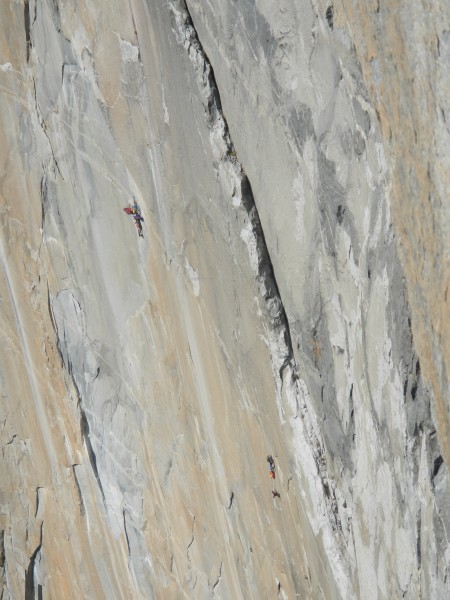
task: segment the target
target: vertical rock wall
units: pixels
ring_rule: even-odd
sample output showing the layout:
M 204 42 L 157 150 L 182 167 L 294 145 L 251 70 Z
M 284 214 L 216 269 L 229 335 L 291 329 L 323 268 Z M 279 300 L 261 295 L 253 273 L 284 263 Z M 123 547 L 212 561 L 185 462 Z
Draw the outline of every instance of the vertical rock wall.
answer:
M 447 598 L 450 514 L 447 461 L 445 304 L 440 304 L 446 280 L 445 128 L 435 128 L 436 150 L 426 150 L 426 123 L 414 117 L 428 84 L 423 69 L 411 103 L 404 85 L 398 96 L 387 58 L 379 68 L 362 42 L 374 21 L 375 9 L 359 20 L 357 2 L 326 6 L 319 2 L 263 1 L 136 0 L 104 3 L 24 0 L 0 5 L 1 320 L 1 380 L 0 564 L 3 598 L 137 598 L 194 597 L 247 598 Z M 413 185 L 412 166 L 418 152 L 427 155 L 437 209 L 425 211 L 441 228 L 435 238 L 420 235 L 417 243 L 402 230 L 400 190 Z M 142 210 L 144 239 L 138 238 L 131 219 L 121 209 L 135 198 Z M 445 105 L 445 68 L 426 49 L 422 51 L 442 74 L 430 86 Z M 415 278 L 408 252 L 399 253 L 399 236 L 423 261 L 422 277 Z M 392 108 L 398 97 L 412 112 L 404 134 Z M 276 457 L 276 481 L 268 479 L 267 453 Z M 406 142 L 413 122 L 420 142 L 412 148 Z M 445 54 L 445 32 L 439 33 L 439 53 Z M 431 269 L 432 254 L 443 257 L 438 269 Z M 406 145 L 408 169 L 398 169 Z M 379 15 L 381 31 L 390 14 Z
M 450 73 L 448 67 L 450 52 L 450 12 L 445 4 L 437 4 L 413 2 L 406 4 L 398 2 L 384 6 L 380 3 L 343 2 L 336 5 L 337 27 L 346 26 L 351 35 L 371 101 L 376 111 L 391 166 L 393 220 L 399 240 L 399 247 L 408 283 L 410 302 L 414 313 L 413 328 L 416 345 L 421 355 L 424 372 L 432 388 L 434 397 L 433 406 L 441 447 L 448 463 L 450 459 L 449 421 L 450 407 L 449 403 L 450 393 L 448 373 L 450 369 L 449 344 L 450 303 L 448 299 L 450 254 L 449 238 L 450 222 L 448 207 L 448 192 L 450 188 L 450 129 L 448 124 L 450 107 Z

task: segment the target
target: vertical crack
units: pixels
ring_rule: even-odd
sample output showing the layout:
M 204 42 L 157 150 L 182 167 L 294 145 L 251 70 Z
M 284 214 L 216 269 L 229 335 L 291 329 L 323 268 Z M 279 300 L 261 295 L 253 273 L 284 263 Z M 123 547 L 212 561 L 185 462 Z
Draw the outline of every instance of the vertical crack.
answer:
M 39 486 L 37 487 L 36 488 L 36 500 L 35 513 L 34 517 L 36 518 L 39 510 L 40 504 L 40 490 L 44 489 L 43 488 Z
M 29 0 L 24 0 L 24 24 L 25 28 L 26 46 L 26 60 L 28 63 L 32 44 L 31 43 L 31 26 L 30 13 Z
M 127 529 L 126 518 L 125 509 L 123 509 L 123 521 L 124 531 L 126 539 L 127 547 L 128 551 L 128 555 L 130 558 L 131 554 L 130 543 Z
M 5 543 L 4 538 L 5 540 L 5 531 L 0 529 L 0 599 L 3 599 L 3 596 L 5 596 L 5 600 L 8 596 L 9 591 L 7 588 L 7 582 L 6 573 L 7 567 L 6 562 Z

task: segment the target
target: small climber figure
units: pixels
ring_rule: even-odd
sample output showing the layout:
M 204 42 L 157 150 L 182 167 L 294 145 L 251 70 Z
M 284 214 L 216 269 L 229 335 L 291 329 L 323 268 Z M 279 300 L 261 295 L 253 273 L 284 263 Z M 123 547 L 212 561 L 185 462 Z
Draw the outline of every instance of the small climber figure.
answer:
M 271 471 L 275 471 L 275 462 L 271 454 L 267 456 L 267 461 L 269 464 L 269 470 Z
M 143 238 L 142 221 L 143 223 L 144 219 L 140 211 L 140 209 L 135 199 L 133 197 L 133 204 L 123 209 L 125 213 L 132 216 L 138 233 L 139 237 Z
M 275 479 L 275 471 L 271 470 L 269 472 L 269 477 L 272 477 L 270 478 Z
M 281 498 L 280 494 L 277 490 L 273 490 L 272 492 L 273 498 Z

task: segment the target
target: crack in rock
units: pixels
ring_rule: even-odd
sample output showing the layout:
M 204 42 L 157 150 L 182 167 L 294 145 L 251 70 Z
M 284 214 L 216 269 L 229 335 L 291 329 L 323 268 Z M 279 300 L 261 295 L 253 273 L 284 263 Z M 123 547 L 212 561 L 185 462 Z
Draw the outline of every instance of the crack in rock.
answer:
M 34 517 L 36 518 L 38 514 L 41 502 L 40 499 L 40 490 L 44 489 L 43 488 L 39 486 L 37 487 L 36 488 L 36 502 L 35 513 Z
M 211 590 L 213 595 L 214 595 L 215 588 L 217 587 L 220 582 L 222 574 L 222 571 L 223 561 L 221 561 L 219 571 L 219 573 L 216 580 L 212 586 Z
M 29 62 L 31 47 L 32 49 L 31 32 L 31 22 L 30 11 L 29 0 L 24 0 L 24 26 L 25 30 L 26 48 L 26 61 Z
M 97 458 L 90 439 L 90 430 L 88 420 L 85 412 L 82 406 L 80 393 L 72 375 L 72 379 L 78 398 L 78 407 L 80 411 L 80 426 L 83 440 L 84 440 L 93 473 L 98 485 L 102 497 L 103 503 L 106 509 L 106 500 L 102 484 L 100 478 L 97 465 Z
M 12 597 L 12 596 L 8 588 L 7 569 L 6 557 L 5 548 L 5 530 L 0 530 L 0 599 L 7 598 Z
M 190 541 L 188 545 L 186 550 L 187 552 L 187 558 L 190 563 L 189 550 L 195 540 L 194 532 L 195 516 L 193 517 L 192 530 L 192 536 Z
M 78 499 L 80 512 L 80 516 L 84 517 L 86 513 L 84 502 L 80 485 L 76 472 L 76 468 L 80 466 L 77 464 L 73 464 L 72 467 L 74 479 L 78 495 Z
M 35 600 L 35 581 L 34 572 L 35 568 L 36 560 L 39 560 L 40 555 L 42 546 L 43 538 L 43 521 L 40 527 L 40 540 L 38 545 L 32 554 L 30 558 L 29 565 L 26 572 L 25 581 L 25 591 L 24 600 Z M 42 588 L 40 585 L 38 587 Z
M 334 541 L 341 565 L 348 574 L 349 563 L 336 494 L 336 484 L 328 474 L 323 440 L 305 383 L 301 380 L 294 358 L 290 328 L 276 280 L 272 263 L 250 183 L 236 152 L 222 109 L 219 91 L 211 64 L 201 43 L 185 0 L 170 0 L 169 7 L 174 18 L 174 34 L 179 44 L 185 48 L 196 74 L 209 131 L 212 151 L 217 162 L 220 180 L 227 183 L 233 207 L 244 211 L 245 224 L 241 232 L 241 239 L 246 243 L 252 268 L 254 272 L 260 293 L 264 300 L 270 328 L 266 342 L 270 351 L 277 390 L 277 401 L 281 424 L 285 422 L 281 395 L 285 392 L 288 407 L 294 418 L 300 415 L 303 423 L 302 434 L 306 441 L 317 469 L 323 493 L 313 514 L 318 522 L 322 521 L 321 513 L 325 512 L 332 532 L 335 536 Z M 311 487 L 315 487 L 315 475 L 312 471 L 309 475 Z
M 82 402 L 82 396 L 75 379 L 72 369 L 72 365 L 69 356 L 64 355 L 62 342 L 50 300 L 50 293 L 49 298 L 48 307 L 50 315 L 50 319 L 52 324 L 57 342 L 57 348 L 63 365 L 74 388 L 77 398 L 77 404 L 80 414 L 80 431 L 87 451 L 90 464 L 101 494 L 103 503 L 106 509 L 106 500 L 97 465 L 97 458 L 91 442 L 89 423 Z M 76 301 L 79 312 L 81 308 L 77 301 L 73 298 L 74 306 Z M 66 333 L 64 328 L 63 334 L 65 338 Z M 99 373 L 97 369 L 97 377 Z
M 129 538 L 127 530 L 126 520 L 126 516 L 125 509 L 123 509 L 123 523 L 125 536 L 127 545 L 128 552 L 128 556 L 130 559 L 131 555 L 131 552 Z

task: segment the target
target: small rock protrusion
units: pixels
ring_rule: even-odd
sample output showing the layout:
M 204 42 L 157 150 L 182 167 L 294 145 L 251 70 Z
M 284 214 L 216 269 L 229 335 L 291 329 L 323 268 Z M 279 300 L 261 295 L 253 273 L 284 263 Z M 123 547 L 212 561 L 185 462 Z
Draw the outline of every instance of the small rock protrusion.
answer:
M 436 477 L 438 473 L 440 468 L 444 461 L 441 455 L 439 455 L 434 461 L 433 467 L 432 480 Z

